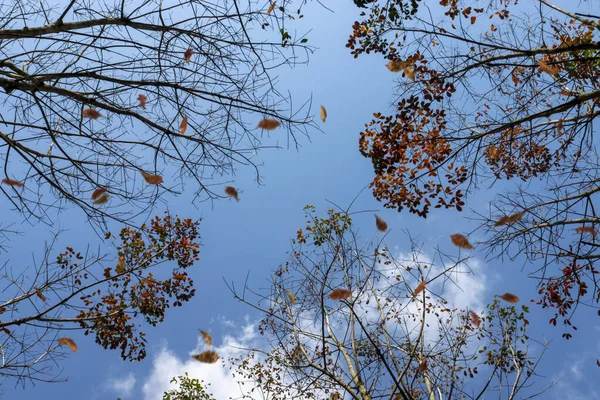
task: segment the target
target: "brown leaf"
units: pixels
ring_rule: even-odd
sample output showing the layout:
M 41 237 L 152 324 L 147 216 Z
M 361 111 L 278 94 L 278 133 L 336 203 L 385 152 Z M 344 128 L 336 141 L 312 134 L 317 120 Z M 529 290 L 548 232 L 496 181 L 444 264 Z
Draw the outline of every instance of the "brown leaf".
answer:
M 188 48 L 184 53 L 184 59 L 186 63 L 189 63 L 191 59 L 191 57 L 194 53 L 194 51 L 190 48 Z
M 39 288 L 35 287 L 35 291 L 37 296 L 44 302 L 47 302 L 47 298 L 44 296 L 42 292 Z
M 233 198 L 237 201 L 239 201 L 238 192 L 236 188 L 231 186 L 226 186 L 225 189 L 225 193 L 229 196 Z
M 470 244 L 468 240 L 464 235 L 460 234 L 454 234 L 450 236 L 453 244 L 460 248 L 471 250 L 475 248 Z
M 276 1 L 274 1 L 270 6 L 267 11 L 267 15 L 270 15 L 275 8 L 276 6 Z
M 61 345 L 65 345 L 69 347 L 70 348 L 72 352 L 77 352 L 77 348 L 78 349 L 76 344 L 72 339 L 65 337 L 58 339 L 58 343 Z
M 388 226 L 386 222 L 382 219 L 376 215 L 375 214 L 376 222 L 376 226 L 379 231 L 384 232 L 387 230 Z
M 260 128 L 267 130 L 273 130 L 277 128 L 281 125 L 279 121 L 272 119 L 262 119 L 259 123 L 257 127 Z
M 327 116 L 327 112 L 324 106 L 321 105 L 320 108 L 320 117 L 322 121 L 322 122 L 326 122 Z
M 192 355 L 192 358 L 200 362 L 205 363 L 209 363 L 211 364 L 216 363 L 219 358 L 218 354 L 214 351 L 210 350 L 208 350 L 196 355 Z
M 4 327 L 3 326 L 0 330 L 1 330 L 5 333 L 9 335 L 11 334 L 10 330 L 8 328 Z
M 110 197 L 111 196 L 107 193 L 103 193 L 100 195 L 94 200 L 91 202 L 95 205 L 101 205 L 107 202 Z
M 14 180 L 7 178 L 3 178 L 5 179 L 2 179 L 1 183 L 4 184 L 15 187 L 19 187 L 20 188 L 24 186 L 24 185 L 22 182 Z
M 493 160 L 497 158 L 500 152 L 494 144 L 492 144 L 486 149 L 488 157 Z
M 406 62 L 402 61 L 389 61 L 386 65 L 387 68 L 392 72 L 399 72 L 405 70 L 403 69 L 410 65 Z
M 156 175 L 148 174 L 143 171 L 141 171 L 141 173 L 148 184 L 157 185 L 163 183 L 163 179 L 162 176 L 158 175 Z
M 558 76 L 560 72 L 560 68 L 556 67 L 552 67 L 545 62 L 544 60 L 540 60 L 539 63 L 539 70 L 543 72 L 545 72 L 555 77 L 557 77 Z
M 94 120 L 99 118 L 103 116 L 97 111 L 93 109 L 84 109 L 82 113 L 84 117 L 92 119 L 94 119 Z
M 470 319 L 473 325 L 478 328 L 479 327 L 481 323 L 481 319 L 479 317 L 473 310 L 469 311 Z
M 514 223 L 520 220 L 524 214 L 524 212 L 519 212 L 514 214 L 510 216 L 509 215 L 508 223 Z
M 147 98 L 145 95 L 141 94 L 139 94 L 137 98 L 137 99 L 139 102 L 142 109 L 146 109 Z
M 425 358 L 423 358 L 420 363 L 417 369 L 418 372 L 422 374 L 426 371 L 427 371 L 427 359 Z
M 413 68 L 409 66 L 409 67 L 404 68 L 403 71 L 404 73 L 410 80 L 415 81 L 415 72 Z
M 98 198 L 99 196 L 107 191 L 107 188 L 98 188 L 96 189 L 95 189 L 91 196 L 91 199 L 94 200 Z
M 334 300 L 341 300 L 346 299 L 351 295 L 351 291 L 350 291 L 346 289 L 339 288 L 334 290 L 330 293 L 329 297 Z
M 597 232 L 593 227 L 589 227 L 584 226 L 576 228 L 576 233 L 590 233 L 594 236 L 596 236 Z
M 423 291 L 426 287 L 426 285 L 427 281 L 423 280 L 423 281 L 419 283 L 419 284 L 415 289 L 413 293 L 413 297 L 415 297 Z
M 212 344 L 212 338 L 210 334 L 208 332 L 200 330 L 200 332 L 207 346 L 211 346 Z
M 286 293 L 289 299 L 291 304 L 295 304 L 296 303 L 296 299 L 294 295 L 291 291 L 286 291 Z
M 519 302 L 519 297 L 511 293 L 508 293 L 508 292 L 504 294 L 499 296 L 502 299 L 510 303 L 515 303 Z
M 117 273 L 121 273 L 125 270 L 126 266 L 126 264 L 125 257 L 122 255 L 120 255 L 118 259 L 117 268 L 117 270 L 116 268 Z
M 181 134 L 184 135 L 185 135 L 187 128 L 188 124 L 188 120 L 187 116 L 184 115 L 179 128 Z
M 505 225 L 509 223 L 510 217 L 508 216 L 502 216 L 500 219 L 495 222 L 494 226 L 496 227 Z

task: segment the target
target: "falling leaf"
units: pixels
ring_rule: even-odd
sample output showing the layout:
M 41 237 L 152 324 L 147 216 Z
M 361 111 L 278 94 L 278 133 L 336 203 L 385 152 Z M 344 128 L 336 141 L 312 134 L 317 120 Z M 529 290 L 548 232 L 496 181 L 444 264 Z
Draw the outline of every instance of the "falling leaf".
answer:
M 552 67 L 545 62 L 544 60 L 540 60 L 539 63 L 539 70 L 543 72 L 545 72 L 555 77 L 559 75 L 560 71 L 560 68 L 556 67 Z
M 270 6 L 267 11 L 267 15 L 270 15 L 275 8 L 276 6 L 276 1 L 274 1 Z
M 100 195 L 94 200 L 91 202 L 95 205 L 101 205 L 107 202 L 110 197 L 111 196 L 107 193 L 103 193 Z
M 272 119 L 262 119 L 259 123 L 257 127 L 260 128 L 267 130 L 273 130 L 277 128 L 281 125 L 279 121 Z
M 453 244 L 460 248 L 471 250 L 475 248 L 470 244 L 468 240 L 464 235 L 460 234 L 454 234 L 450 236 Z
M 120 273 L 124 271 L 126 267 L 125 257 L 122 255 L 120 255 L 118 259 L 117 268 L 117 272 Z
M 505 225 L 509 223 L 510 217 L 508 216 L 502 216 L 500 219 L 495 222 L 494 226 L 496 227 Z
M 519 212 L 510 216 L 508 220 L 508 223 L 514 223 L 520 220 L 524 214 L 524 212 Z
M 295 304 L 296 303 L 296 299 L 294 295 L 291 291 L 286 291 L 286 293 L 289 299 L 291 304 Z
M 218 354 L 214 351 L 210 350 L 208 350 L 196 355 L 192 355 L 192 358 L 200 362 L 205 363 L 209 363 L 211 364 L 216 363 L 219 358 Z
M 72 339 L 65 337 L 58 339 L 58 343 L 61 345 L 65 345 L 69 347 L 73 352 L 77 352 L 77 346 L 75 342 Z
M 423 359 L 422 359 L 417 369 L 418 372 L 422 374 L 426 371 L 427 371 L 427 359 L 425 358 Z
M 379 231 L 384 232 L 387 230 L 388 226 L 386 222 L 382 219 L 376 215 L 375 214 L 376 222 L 376 226 Z
M 107 191 L 107 189 L 105 188 L 99 188 L 95 189 L 91 196 L 91 199 L 94 200 L 98 198 L 101 195 Z
M 229 196 L 233 198 L 237 201 L 239 201 L 238 192 L 236 188 L 231 186 L 226 186 L 225 189 L 225 193 Z
M 492 144 L 487 149 L 487 154 L 490 159 L 494 159 L 499 155 L 499 151 L 496 146 Z
M 389 61 L 386 65 L 387 68 L 392 72 L 399 72 L 404 70 L 408 65 L 406 62 L 402 61 Z
M 212 344 L 212 338 L 210 334 L 208 332 L 200 330 L 200 332 L 207 346 L 211 346 Z
M 4 184 L 15 187 L 23 187 L 24 185 L 22 182 L 14 180 L 8 178 L 4 178 L 1 182 L 3 184 Z
M 184 115 L 179 128 L 181 134 L 184 135 L 185 135 L 187 128 L 188 123 L 188 119 L 187 116 Z
M 471 16 L 470 20 L 471 24 L 474 24 L 476 22 L 476 18 L 478 17 L 474 16 Z
M 334 300 L 340 300 L 348 298 L 351 294 L 351 291 L 345 289 L 339 288 L 334 290 L 330 293 L 329 297 Z
M 137 99 L 140 103 L 140 105 L 142 109 L 146 109 L 146 107 L 147 97 L 145 95 L 141 94 L 139 94 L 137 98 Z
M 321 105 L 320 108 L 320 115 L 322 122 L 326 122 L 327 114 L 327 112 L 324 106 Z
M 519 302 L 519 297 L 513 294 L 507 292 L 507 293 L 504 294 L 498 297 L 510 303 L 515 303 Z
M 473 325 L 478 328 L 479 327 L 481 323 L 481 319 L 479 317 L 473 310 L 469 311 L 470 318 Z
M 145 180 L 148 184 L 157 185 L 162 183 L 164 181 L 163 180 L 162 176 L 158 175 L 156 175 L 148 174 L 143 171 L 141 171 L 142 174 Z
M 190 48 L 188 48 L 184 53 L 184 59 L 186 63 L 189 63 L 191 59 L 191 57 L 194 53 L 194 51 Z
M 92 119 L 94 119 L 94 120 L 99 118 L 103 116 L 97 111 L 93 109 L 84 109 L 82 113 L 84 117 Z
M 426 288 L 426 283 L 427 283 L 424 279 L 423 281 L 419 283 L 419 284 L 415 289 L 413 293 L 414 298 L 415 297 L 420 293 Z
M 37 296 L 45 303 L 47 300 L 47 298 L 45 297 L 40 289 L 36 287 L 35 290 Z
M 576 233 L 590 233 L 594 236 L 596 236 L 597 232 L 593 227 L 587 227 L 584 226 L 576 228 Z
M 409 66 L 409 67 L 404 68 L 403 71 L 404 73 L 410 80 L 415 81 L 415 72 L 413 68 Z

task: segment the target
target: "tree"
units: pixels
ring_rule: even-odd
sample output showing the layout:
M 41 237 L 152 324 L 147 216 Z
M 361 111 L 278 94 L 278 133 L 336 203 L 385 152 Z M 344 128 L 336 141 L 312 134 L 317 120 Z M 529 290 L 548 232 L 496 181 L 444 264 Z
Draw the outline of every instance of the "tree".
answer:
M 163 400 L 214 400 L 213 396 L 207 392 L 203 382 L 195 378 L 189 378 L 187 371 L 184 376 L 174 377 L 171 381 L 171 383 L 179 385 L 178 389 L 173 389 L 164 393 Z
M 573 313 L 581 303 L 597 309 L 600 298 L 596 262 L 600 255 L 597 234 L 599 218 L 594 205 L 598 198 L 598 155 L 594 133 L 600 99 L 599 16 L 577 12 L 584 2 L 570 5 L 571 11 L 562 9 L 546 0 L 534 2 L 500 1 L 487 4 L 471 1 L 444 0 L 427 8 L 419 0 L 375 1 L 355 24 L 347 46 L 356 58 L 364 53 L 378 53 L 388 60 L 388 70 L 403 73 L 399 79 L 397 111 L 392 115 L 377 113 L 361 134 L 360 149 L 363 155 L 372 160 L 375 176 L 371 185 L 374 195 L 388 207 L 411 212 L 426 218 L 432 207 L 463 211 L 466 194 L 479 186 L 492 186 L 500 181 L 516 181 L 524 183 L 498 198 L 483 217 L 482 227 L 491 233 L 487 244 L 490 256 L 515 258 L 524 253 L 531 264 L 531 275 L 539 280 L 539 305 L 555 308 L 554 326 L 561 317 L 565 326 L 570 327 Z
M 289 259 L 275 272 L 271 292 L 267 295 L 244 288 L 242 292 L 232 288 L 238 299 L 260 310 L 263 314 L 259 329 L 268 342 L 267 349 L 254 349 L 250 354 L 230 361 L 237 365 L 236 374 L 254 387 L 245 394 L 246 398 L 285 399 L 392 399 L 483 398 L 487 396 L 510 399 L 536 395 L 538 386 L 532 386 L 538 360 L 529 354 L 529 346 L 535 342 L 527 336 L 527 306 L 503 304 L 497 298 L 481 316 L 473 310 L 457 310 L 443 298 L 441 285 L 451 285 L 458 274 L 469 272 L 464 259 L 428 260 L 415 246 L 411 260 L 395 260 L 379 238 L 372 243 L 363 244 L 352 225 L 349 213 L 330 210 L 325 218 L 316 217 L 313 207 L 307 207 L 307 227 L 298 231 Z M 503 298 L 516 301 L 507 294 Z
M 304 62 L 309 51 L 305 38 L 293 38 L 286 30 L 290 14 L 265 9 L 252 2 L 242 4 L 237 0 L 196 1 L 185 0 L 167 4 L 161 1 L 120 2 L 75 1 L 27 3 L 15 0 L 0 5 L 1 40 L 0 86 L 3 90 L 0 141 L 5 178 L 0 190 L 25 217 L 51 220 L 67 203 L 80 207 L 92 221 L 101 222 L 106 216 L 125 223 L 149 209 L 163 194 L 180 192 L 186 181 L 194 182 L 187 192 L 196 192 L 195 201 L 224 197 L 221 186 L 214 188 L 211 179 L 233 173 L 240 164 L 255 167 L 251 158 L 262 147 L 277 147 L 276 141 L 263 146 L 264 131 L 255 127 L 262 118 L 275 119 L 287 129 L 289 140 L 295 142 L 310 121 L 305 108 L 291 109 L 290 99 L 276 90 L 272 73 L 276 67 Z M 108 200 L 106 196 L 91 205 L 90 193 L 99 188 L 106 188 L 111 208 L 101 205 Z M 278 32 L 275 37 L 269 34 L 276 27 Z M 255 32 L 260 27 L 267 33 Z
M 0 375 L 3 379 L 13 379 L 24 384 L 29 381 L 56 381 L 54 367 L 65 354 L 64 346 L 75 352 L 78 346 L 70 337 L 64 337 L 66 331 L 84 331 L 85 335 L 93 335 L 97 344 L 106 349 L 117 349 L 124 360 L 139 361 L 145 357 L 146 336 L 141 329 L 143 323 L 153 326 L 163 322 L 167 308 L 181 306 L 195 295 L 193 284 L 186 271 L 199 259 L 198 222 L 167 215 L 162 218 L 157 217 L 139 230 L 127 227 L 122 229 L 118 238 L 107 232 L 105 241 L 113 241 L 118 251 L 117 255 L 82 253 L 70 247 L 56 256 L 54 252 L 55 243 L 48 244 L 43 261 L 36 267 L 34 279 L 25 271 L 16 271 L 4 264 L 1 278 L 5 300 L 0 303 L 1 358 Z M 162 265 L 159 272 L 151 272 L 152 268 L 165 262 L 172 267 L 170 272 Z

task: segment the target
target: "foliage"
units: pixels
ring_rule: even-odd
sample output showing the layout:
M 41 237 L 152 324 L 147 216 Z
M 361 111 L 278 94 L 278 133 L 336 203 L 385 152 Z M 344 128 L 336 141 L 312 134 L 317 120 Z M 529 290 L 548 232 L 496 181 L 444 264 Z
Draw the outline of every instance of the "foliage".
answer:
M 214 400 L 214 398 L 211 394 L 207 392 L 207 388 L 204 384 L 204 382 L 194 378 L 189 378 L 187 371 L 185 374 L 178 377 L 174 377 L 171 381 L 172 384 L 179 385 L 178 389 L 173 389 L 163 394 L 163 400 Z

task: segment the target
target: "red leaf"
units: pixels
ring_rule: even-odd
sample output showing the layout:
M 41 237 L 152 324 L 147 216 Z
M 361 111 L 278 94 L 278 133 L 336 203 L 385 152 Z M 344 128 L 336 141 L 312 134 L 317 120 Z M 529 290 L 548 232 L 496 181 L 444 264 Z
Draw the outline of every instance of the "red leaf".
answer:
M 91 199 L 94 200 L 98 198 L 99 196 L 107 191 L 107 188 L 98 188 L 96 189 L 95 189 L 91 196 Z
M 84 117 L 92 119 L 94 119 L 94 120 L 99 118 L 103 116 L 97 111 L 93 109 L 84 109 L 82 113 Z
M 184 53 L 184 59 L 186 63 L 189 63 L 191 59 L 191 57 L 194 53 L 194 51 L 190 48 L 188 48 Z
M 594 236 L 596 236 L 597 232 L 593 227 L 589 227 L 584 226 L 576 228 L 576 233 L 590 233 Z
M 225 193 L 236 200 L 237 201 L 239 201 L 238 192 L 236 188 L 231 186 L 226 186 L 225 189 Z
M 471 250 L 475 248 L 470 244 L 468 240 L 464 235 L 460 234 L 454 234 L 450 236 L 453 244 L 460 248 Z
M 375 214 L 376 222 L 376 226 L 379 231 L 384 232 L 387 230 L 388 226 L 386 222 L 382 219 L 376 215 Z
M 139 102 L 142 109 L 145 109 L 146 107 L 147 97 L 145 95 L 141 94 L 139 94 L 137 98 L 137 99 Z
M 479 317 L 473 310 L 469 311 L 470 318 L 473 325 L 478 328 L 479 327 L 481 323 L 481 319 Z
M 273 130 L 277 128 L 281 125 L 279 121 L 272 119 L 264 119 L 259 122 L 259 123 L 257 127 L 260 128 L 267 130 Z
M 420 363 L 417 369 L 418 372 L 422 374 L 426 371 L 427 371 L 427 360 L 425 357 Z
M 332 300 L 340 300 L 348 298 L 351 294 L 351 291 L 345 289 L 339 288 L 332 291 L 329 296 Z
M 187 116 L 184 115 L 179 128 L 181 134 L 184 135 L 185 135 L 187 128 L 188 124 L 188 120 Z
M 515 303 L 519 302 L 519 297 L 511 293 L 508 293 L 508 292 L 504 294 L 499 296 L 502 299 L 510 303 Z
M 105 203 L 109 200 L 110 196 L 108 193 L 102 193 L 102 194 L 98 196 L 95 200 L 92 201 L 93 204 L 97 205 L 101 205 Z
M 22 188 L 24 185 L 22 182 L 14 180 L 8 178 L 4 178 L 1 182 L 3 184 L 9 185 L 10 186 Z
M 141 171 L 141 173 L 148 184 L 157 185 L 163 183 L 163 179 L 162 176 L 158 175 L 156 175 L 148 174 L 143 171 Z

